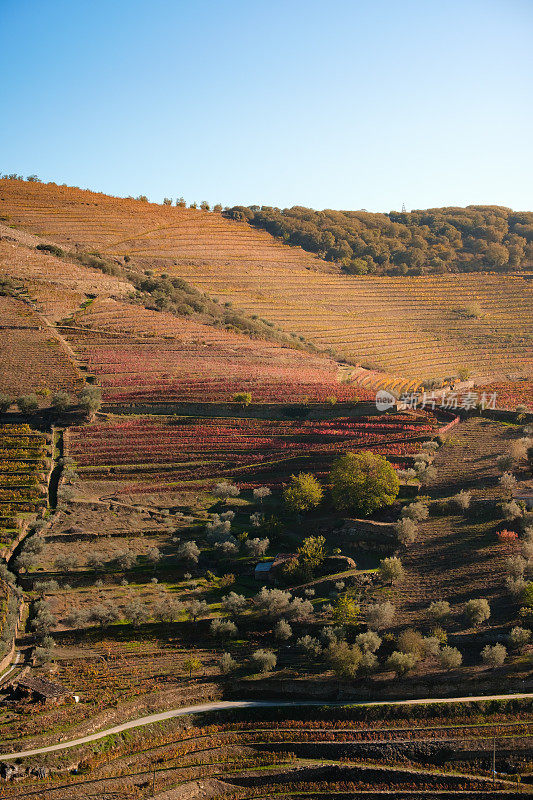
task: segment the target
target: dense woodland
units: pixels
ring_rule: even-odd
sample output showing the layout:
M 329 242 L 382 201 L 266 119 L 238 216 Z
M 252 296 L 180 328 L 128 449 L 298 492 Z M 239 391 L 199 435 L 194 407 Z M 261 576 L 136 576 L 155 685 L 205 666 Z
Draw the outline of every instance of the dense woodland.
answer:
M 508 272 L 533 267 L 533 212 L 515 212 L 508 208 L 496 206 L 469 206 L 465 208 L 442 208 L 383 214 L 355 211 L 316 210 L 297 206 L 287 209 L 253 206 L 248 207 L 236 206 L 224 213 L 230 218 L 247 220 L 250 224 L 266 230 L 290 245 L 297 245 L 330 261 L 339 263 L 345 271 L 354 274 L 377 273 L 404 274 L 486 271 Z

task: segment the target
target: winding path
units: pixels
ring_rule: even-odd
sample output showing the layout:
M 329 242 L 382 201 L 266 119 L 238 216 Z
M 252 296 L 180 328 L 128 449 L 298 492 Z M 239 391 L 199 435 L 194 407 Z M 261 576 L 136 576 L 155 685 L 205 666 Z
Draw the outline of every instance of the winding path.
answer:
M 317 700 L 285 701 L 221 701 L 184 707 L 137 718 L 121 724 L 87 736 L 45 747 L 10 753 L 0 754 L 0 761 L 4 761 L 53 752 L 82 745 L 135 728 L 185 715 L 203 713 L 211 711 L 242 708 L 303 707 L 301 706 L 332 707 L 350 706 L 354 707 L 396 705 L 413 705 L 431 703 L 446 704 L 455 703 L 498 700 L 521 699 L 533 699 L 533 693 L 520 693 L 522 694 L 474 696 L 450 698 L 428 698 L 409 700 L 361 702 L 339 701 L 326 702 Z

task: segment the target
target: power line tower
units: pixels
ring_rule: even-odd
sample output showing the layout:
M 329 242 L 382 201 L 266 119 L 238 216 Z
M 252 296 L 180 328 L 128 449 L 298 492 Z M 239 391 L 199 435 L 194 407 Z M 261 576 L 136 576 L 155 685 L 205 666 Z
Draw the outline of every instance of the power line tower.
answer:
M 402 210 L 401 208 L 402 213 L 406 213 L 406 210 L 405 203 L 402 203 Z

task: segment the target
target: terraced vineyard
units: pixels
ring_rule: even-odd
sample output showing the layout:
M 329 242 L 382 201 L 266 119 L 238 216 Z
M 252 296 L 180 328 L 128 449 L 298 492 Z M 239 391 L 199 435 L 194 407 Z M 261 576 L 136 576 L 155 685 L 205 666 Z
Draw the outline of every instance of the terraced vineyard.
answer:
M 253 402 L 282 402 L 323 401 L 329 398 L 352 400 L 373 399 L 374 393 L 350 382 L 351 370 L 347 368 L 343 371 L 333 360 L 246 337 L 226 330 L 108 299 L 96 301 L 75 315 L 71 324 L 61 329 L 82 362 L 104 390 L 104 399 L 108 405 L 139 403 L 183 402 L 231 402 L 235 394 L 250 391 Z
M 281 797 L 303 798 L 392 796 L 396 798 L 451 797 L 502 798 L 522 796 L 513 774 L 499 775 L 495 780 L 490 774 L 493 741 L 497 742 L 497 766 L 500 772 L 512 753 L 516 760 L 525 763 L 531 734 L 530 721 L 512 719 L 512 712 L 479 714 L 477 724 L 466 724 L 467 718 L 458 708 L 456 720 L 439 715 L 437 709 L 426 719 L 416 717 L 415 711 L 387 720 L 372 721 L 370 711 L 355 711 L 353 720 L 345 709 L 337 710 L 339 719 L 331 721 L 327 709 L 317 711 L 317 720 L 279 717 L 270 721 L 241 720 L 238 713 L 233 721 L 182 728 L 172 724 L 147 733 L 142 740 L 135 734 L 87 757 L 88 775 L 54 776 L 43 790 L 43 797 L 77 797 L 81 787 L 105 800 L 113 798 L 118 787 L 132 797 L 148 798 L 155 785 L 162 797 L 194 796 L 200 787 L 214 800 Z M 19 788 L 19 798 L 30 796 L 36 780 L 32 778 Z M 15 797 L 12 788 L 6 787 L 5 798 Z
M 358 277 L 341 274 L 335 267 L 296 248 L 285 246 L 265 233 L 240 222 L 225 220 L 218 214 L 118 199 L 71 188 L 4 180 L 0 184 L 0 206 L 10 222 L 72 248 L 78 244 L 87 249 L 95 247 L 111 257 L 130 257 L 129 266 L 148 267 L 187 279 L 191 284 L 236 307 L 274 322 L 288 332 L 303 335 L 322 348 L 330 348 L 360 364 L 376 364 L 387 372 L 415 380 L 453 375 L 462 367 L 478 378 L 530 372 L 533 347 L 533 292 L 531 282 L 517 275 L 475 274 L 410 277 Z M 522 320 L 519 333 L 516 328 L 516 318 Z
M 22 516 L 36 512 L 46 506 L 47 499 L 46 490 L 43 486 L 47 464 L 46 439 L 44 435 L 33 430 L 27 425 L 8 425 L 0 425 L 0 551 L 9 545 L 17 535 Z
M 394 374 L 417 378 L 444 377 L 455 374 L 463 366 L 474 378 L 491 374 L 530 373 L 533 348 L 533 286 L 522 277 L 473 274 L 401 278 L 372 276 L 368 277 L 330 275 L 302 270 L 288 272 L 281 268 L 268 265 L 247 269 L 186 265 L 179 267 L 179 274 L 197 286 L 249 313 L 255 313 L 274 322 L 285 330 L 303 335 L 320 347 L 329 348 L 364 365 L 375 364 Z M 476 302 L 483 308 L 483 315 L 478 318 L 467 318 L 467 305 Z M 520 332 L 516 327 L 516 318 L 521 318 Z
M 0 282 L 4 279 L 11 279 L 24 285 L 27 295 L 35 301 L 38 310 L 45 318 L 55 322 L 73 313 L 87 301 L 88 296 L 98 295 L 102 297 L 109 295 L 118 297 L 126 295 L 132 288 L 128 283 L 100 272 L 35 249 L 40 239 L 0 224 Z M 2 325 L 6 324 L 2 318 Z
M 76 392 L 82 387 L 83 381 L 64 346 L 53 329 L 46 326 L 42 321 L 22 299 L 0 296 L 0 392 L 14 398 L 27 393 L 36 391 L 44 397 L 51 392 L 57 390 Z
M 206 480 L 229 475 L 248 484 L 250 480 L 275 485 L 287 480 L 294 471 L 311 470 L 319 477 L 327 476 L 332 459 L 344 451 L 370 450 L 388 456 L 393 462 L 402 463 L 420 449 L 420 442 L 436 433 L 436 421 L 427 414 L 388 415 L 386 420 L 366 417 L 347 418 L 337 417 L 331 421 L 280 421 L 234 418 L 215 419 L 161 418 L 116 418 L 112 423 L 102 423 L 70 429 L 68 436 L 68 453 L 75 461 L 82 476 L 88 479 L 108 479 L 111 467 L 113 480 L 129 481 L 126 491 L 134 491 L 130 481 L 149 480 L 146 491 L 154 491 L 157 483 Z
M 8 217 L 10 223 L 53 240 L 69 248 L 80 245 L 88 249 L 96 247 L 103 253 L 127 255 L 140 260 L 154 261 L 179 258 L 198 260 L 207 263 L 272 262 L 291 266 L 316 263 L 330 271 L 333 267 L 298 248 L 287 248 L 265 232 L 254 230 L 245 223 L 226 220 L 218 213 L 159 205 L 131 199 L 122 199 L 69 187 L 0 179 L 0 213 Z

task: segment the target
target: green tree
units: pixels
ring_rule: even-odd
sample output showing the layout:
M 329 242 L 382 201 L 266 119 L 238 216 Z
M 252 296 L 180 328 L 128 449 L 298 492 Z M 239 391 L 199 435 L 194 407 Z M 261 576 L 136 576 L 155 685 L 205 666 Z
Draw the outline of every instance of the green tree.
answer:
M 398 557 L 392 556 L 381 560 L 379 567 L 380 574 L 383 580 L 392 584 L 401 582 L 405 576 L 405 572 L 401 561 Z
M 399 676 L 401 676 L 413 669 L 417 661 L 417 656 L 412 653 L 407 653 L 399 651 L 394 651 L 388 658 L 386 663 L 388 668 L 393 671 Z
M 72 403 L 71 397 L 68 393 L 63 391 L 59 391 L 52 395 L 51 404 L 54 409 L 61 412 L 66 410 Z
M 6 413 L 9 408 L 12 405 L 13 401 L 10 397 L 4 394 L 0 394 L 0 413 Z
M 101 406 L 102 400 L 101 390 L 97 386 L 87 385 L 80 393 L 78 397 L 79 404 L 83 410 L 92 415 L 98 411 Z
M 183 661 L 183 667 L 189 674 L 189 678 L 191 677 L 193 672 L 197 672 L 202 668 L 202 663 L 196 656 L 191 656 Z
M 233 402 L 238 403 L 244 408 L 250 405 L 252 401 L 252 394 L 249 392 L 238 392 L 233 395 Z
M 350 646 L 345 640 L 330 642 L 325 652 L 326 658 L 337 676 L 352 678 L 356 675 L 361 663 L 363 655 L 361 650 L 358 645 L 354 645 Z
M 334 463 L 331 473 L 331 490 L 334 503 L 337 509 L 350 511 L 366 515 L 370 514 L 382 507 L 391 504 L 397 496 L 399 491 L 399 480 L 393 467 L 383 456 L 374 454 L 370 452 L 356 453 L 348 453 L 340 458 Z
M 353 624 L 357 621 L 360 611 L 360 607 L 353 595 L 347 592 L 337 598 L 333 607 L 333 616 L 336 622 L 340 624 Z
M 304 571 L 309 575 L 313 575 L 318 568 L 322 565 L 326 557 L 326 551 L 325 546 L 326 542 L 325 537 L 321 536 L 315 537 L 308 537 L 304 539 L 302 544 L 297 551 L 299 561 Z
M 29 394 L 17 398 L 16 403 L 21 413 L 25 414 L 29 414 L 35 412 L 39 407 L 39 402 L 38 397 L 34 394 Z
M 323 493 L 323 488 L 317 479 L 310 473 L 300 473 L 297 475 L 292 475 L 288 486 L 284 489 L 283 494 L 284 503 L 289 511 L 297 513 L 304 513 L 318 506 L 322 499 Z

